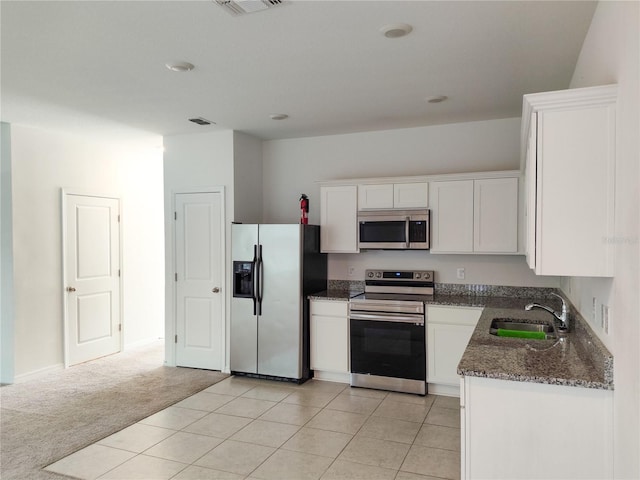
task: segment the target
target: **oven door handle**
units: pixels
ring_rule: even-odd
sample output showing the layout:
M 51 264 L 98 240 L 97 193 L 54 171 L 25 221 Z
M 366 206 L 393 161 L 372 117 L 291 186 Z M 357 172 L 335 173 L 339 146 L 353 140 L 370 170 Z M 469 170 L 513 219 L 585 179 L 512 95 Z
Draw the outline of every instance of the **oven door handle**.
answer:
M 356 320 L 372 321 L 396 323 L 406 323 L 424 326 L 424 315 L 398 315 L 386 314 L 382 315 L 359 313 L 350 312 L 350 320 Z

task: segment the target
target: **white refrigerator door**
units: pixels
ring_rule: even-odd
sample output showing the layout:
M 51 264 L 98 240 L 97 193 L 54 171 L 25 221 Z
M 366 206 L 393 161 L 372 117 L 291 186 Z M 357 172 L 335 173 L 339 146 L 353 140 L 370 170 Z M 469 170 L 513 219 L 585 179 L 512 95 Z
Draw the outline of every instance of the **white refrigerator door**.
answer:
M 254 313 L 253 299 L 249 298 L 240 298 L 232 297 L 231 303 L 230 352 L 230 370 L 245 373 L 258 373 L 257 344 L 257 317 Z M 254 246 L 258 246 L 258 224 L 233 224 L 232 229 L 232 261 L 238 261 L 251 262 L 254 257 Z
M 292 378 L 300 378 L 302 374 L 302 282 L 301 273 L 302 231 L 300 225 L 260 225 L 259 238 L 262 247 L 261 288 L 262 304 L 261 315 L 258 319 L 258 374 Z

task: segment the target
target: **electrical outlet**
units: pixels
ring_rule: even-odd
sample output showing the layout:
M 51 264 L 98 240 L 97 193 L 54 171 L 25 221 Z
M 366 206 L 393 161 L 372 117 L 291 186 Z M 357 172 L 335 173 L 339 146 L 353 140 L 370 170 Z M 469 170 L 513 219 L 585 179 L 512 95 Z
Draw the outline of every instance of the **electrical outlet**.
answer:
M 601 307 L 602 311 L 602 327 L 605 334 L 608 334 L 609 326 L 609 307 L 603 304 Z
M 353 266 L 349 266 L 348 269 L 348 276 L 350 277 L 354 276 L 355 272 L 355 267 Z
M 457 278 L 460 279 L 465 279 L 465 268 L 458 268 L 457 271 Z

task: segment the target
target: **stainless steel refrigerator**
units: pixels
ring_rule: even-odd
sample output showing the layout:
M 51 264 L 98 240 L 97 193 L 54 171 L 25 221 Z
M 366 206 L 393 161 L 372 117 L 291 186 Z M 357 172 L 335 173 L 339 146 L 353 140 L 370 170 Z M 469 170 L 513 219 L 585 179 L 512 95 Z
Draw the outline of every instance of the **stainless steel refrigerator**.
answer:
M 232 373 L 302 382 L 309 378 L 309 306 L 308 295 L 326 289 L 327 273 L 327 255 L 320 253 L 320 227 L 315 225 L 251 224 L 232 224 L 233 294 L 231 304 L 230 367 Z

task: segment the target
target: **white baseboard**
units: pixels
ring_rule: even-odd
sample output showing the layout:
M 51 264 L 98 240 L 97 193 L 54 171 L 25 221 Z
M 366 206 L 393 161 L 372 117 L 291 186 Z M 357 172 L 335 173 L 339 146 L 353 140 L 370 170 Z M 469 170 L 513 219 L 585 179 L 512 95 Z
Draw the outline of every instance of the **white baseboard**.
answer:
M 445 396 L 456 397 L 460 397 L 460 387 L 458 386 L 443 385 L 437 384 L 428 384 L 427 387 L 428 394 L 440 395 Z
M 319 380 L 350 384 L 350 373 L 330 372 L 314 370 L 314 376 L 313 378 Z
M 16 384 L 23 383 L 45 377 L 52 373 L 57 371 L 64 370 L 64 363 L 60 363 L 30 372 L 14 376 L 14 383 Z

